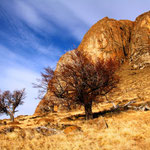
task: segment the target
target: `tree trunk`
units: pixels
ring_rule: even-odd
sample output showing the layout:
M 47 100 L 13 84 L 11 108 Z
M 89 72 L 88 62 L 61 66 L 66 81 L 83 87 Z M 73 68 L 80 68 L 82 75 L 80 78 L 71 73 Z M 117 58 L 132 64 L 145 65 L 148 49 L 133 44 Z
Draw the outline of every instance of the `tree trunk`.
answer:
M 85 118 L 86 120 L 93 119 L 92 108 L 92 101 L 89 102 L 84 104 L 85 112 Z
M 13 123 L 14 121 L 14 115 L 12 114 L 10 114 L 10 118 Z

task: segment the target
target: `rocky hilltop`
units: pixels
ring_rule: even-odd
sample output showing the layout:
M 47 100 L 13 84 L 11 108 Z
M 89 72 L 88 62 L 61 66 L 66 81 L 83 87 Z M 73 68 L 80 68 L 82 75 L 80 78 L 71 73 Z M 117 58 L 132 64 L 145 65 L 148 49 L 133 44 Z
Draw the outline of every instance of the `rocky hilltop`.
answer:
M 99 21 L 91 27 L 84 37 L 77 49 L 78 50 L 83 52 L 86 56 L 92 59 L 88 60 L 93 62 L 97 59 L 102 59 L 106 60 L 110 58 L 117 59 L 115 60 L 119 61 L 122 65 L 118 73 L 122 77 L 118 87 L 114 95 L 110 93 L 112 99 L 119 100 L 132 99 L 137 98 L 137 99 L 141 98 L 140 95 L 144 98 L 150 97 L 150 91 L 148 85 L 150 85 L 150 80 L 148 80 L 150 72 L 144 69 L 150 65 L 150 11 L 137 17 L 135 21 L 123 20 L 117 20 L 106 17 Z M 43 110 L 50 111 L 50 104 L 48 100 L 50 99 L 52 95 L 51 91 L 47 91 L 46 95 L 44 97 L 40 102 L 36 109 L 35 114 L 42 114 Z M 69 53 L 71 53 L 74 51 L 69 51 L 61 57 L 57 65 L 56 70 L 59 71 L 59 64 L 69 62 Z M 148 79 L 144 82 L 141 79 L 142 76 Z M 136 73 L 136 79 L 134 76 Z M 142 93 L 146 93 L 143 95 Z

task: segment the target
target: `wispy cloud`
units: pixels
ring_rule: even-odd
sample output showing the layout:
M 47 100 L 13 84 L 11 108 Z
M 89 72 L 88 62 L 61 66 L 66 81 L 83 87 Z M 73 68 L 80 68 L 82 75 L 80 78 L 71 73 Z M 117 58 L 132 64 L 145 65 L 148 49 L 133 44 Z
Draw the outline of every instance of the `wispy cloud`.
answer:
M 69 34 L 73 36 L 78 40 L 81 41 L 81 39 L 89 27 L 88 24 L 87 24 L 82 20 L 69 8 L 65 5 L 64 6 L 64 1 L 58 0 L 54 1 L 44 0 L 41 4 L 41 1 L 37 0 L 36 0 L 36 4 L 35 1 L 29 1 L 27 0 L 26 3 L 30 4 L 31 7 L 39 13 L 39 17 L 40 16 L 46 20 L 54 27 L 56 32 L 59 28 L 67 31 L 68 32 L 67 34 Z M 64 35 L 65 37 L 66 35 L 66 34 Z
M 32 8 L 24 1 L 15 1 L 15 6 L 14 4 L 16 12 L 19 17 L 19 18 L 23 20 L 29 24 L 36 26 L 42 27 L 40 26 L 42 26 L 44 21 L 40 18 L 39 17 L 36 11 Z
M 72 0 L 66 1 L 65 0 L 61 2 L 73 12 L 76 16 L 78 18 L 84 22 L 86 24 L 90 26 L 92 25 L 104 17 L 108 16 L 110 18 L 119 19 L 117 20 L 124 19 L 132 20 L 134 21 L 137 16 L 149 10 L 150 1 L 148 0 L 142 0 L 144 1 L 138 0 L 107 0 L 103 1 L 97 0 L 91 1 L 93 0 L 79 0 L 81 1 L 75 0 L 77 1 Z
M 73 14 L 71 10 L 64 6 L 61 2 L 57 1 L 57 3 L 53 1 L 49 1 L 45 0 L 42 4 L 41 1 L 37 0 L 36 3 L 32 1 L 26 0 L 28 1 L 22 1 L 12 0 L 13 5 L 4 0 L 4 4 L 2 5 L 4 14 L 1 8 L 0 13 L 3 22 L 6 22 L 9 28 L 9 32 L 5 31 L 6 29 L 0 32 L 0 36 L 4 38 L 4 43 L 7 39 L 7 45 L 9 41 L 9 46 L 19 47 L 21 52 L 25 48 L 24 53 L 31 50 L 30 49 L 47 55 L 51 48 L 49 47 L 53 47 L 53 49 L 57 49 L 61 54 L 64 53 L 64 50 L 68 50 L 68 44 L 70 49 L 73 45 L 79 46 L 77 44 L 82 38 L 84 34 L 88 28 L 84 23 Z M 50 51 L 49 54 L 53 54 Z M 4 6 L 5 3 L 5 8 Z M 57 36 L 57 41 L 56 39 Z
M 25 23 L 30 27 L 39 32 L 42 30 L 42 31 L 51 32 L 51 33 L 55 31 L 55 28 L 45 19 L 44 18 L 40 12 L 38 11 L 31 5 L 26 1 L 22 1 L 14 0 L 14 5 L 12 5 L 12 9 L 13 9 L 15 13 L 14 13 L 19 19 Z
M 2 45 L 0 45 L 0 65 L 1 63 L 0 68 L 0 70 L 6 69 L 8 65 L 9 66 L 13 66 L 15 64 L 22 64 L 27 65 L 27 63 L 26 59 L 22 56 L 17 54 L 10 49 L 9 49 L 6 47 Z M 3 74 L 3 71 L 2 72 Z

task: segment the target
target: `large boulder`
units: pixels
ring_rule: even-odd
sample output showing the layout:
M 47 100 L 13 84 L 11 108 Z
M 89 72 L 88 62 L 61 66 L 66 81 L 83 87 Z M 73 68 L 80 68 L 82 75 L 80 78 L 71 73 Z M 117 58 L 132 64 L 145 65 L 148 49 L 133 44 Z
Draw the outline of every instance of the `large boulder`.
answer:
M 81 43 L 78 48 L 78 50 L 83 52 L 88 56 L 94 61 L 97 59 L 95 58 L 106 59 L 110 59 L 108 58 L 116 59 L 120 61 L 123 61 L 128 54 L 129 52 L 129 45 L 130 37 L 133 26 L 133 22 L 128 20 L 122 20 L 118 21 L 114 19 L 110 19 L 107 17 L 104 18 L 93 25 L 85 35 Z

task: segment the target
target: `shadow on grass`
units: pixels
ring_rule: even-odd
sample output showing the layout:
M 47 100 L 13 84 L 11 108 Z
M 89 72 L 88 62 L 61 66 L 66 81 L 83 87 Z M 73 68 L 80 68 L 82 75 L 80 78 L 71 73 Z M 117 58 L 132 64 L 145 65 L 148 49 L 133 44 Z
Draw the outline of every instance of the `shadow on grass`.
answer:
M 121 112 L 124 112 L 128 110 L 127 108 L 119 108 L 117 109 L 111 108 L 108 110 L 106 110 L 98 112 L 93 113 L 93 119 L 97 118 L 101 116 L 112 117 L 113 115 L 117 115 Z M 66 118 L 67 119 L 71 121 L 72 119 L 72 121 L 77 120 L 85 120 L 85 114 L 80 114 L 76 115 L 73 115 Z

